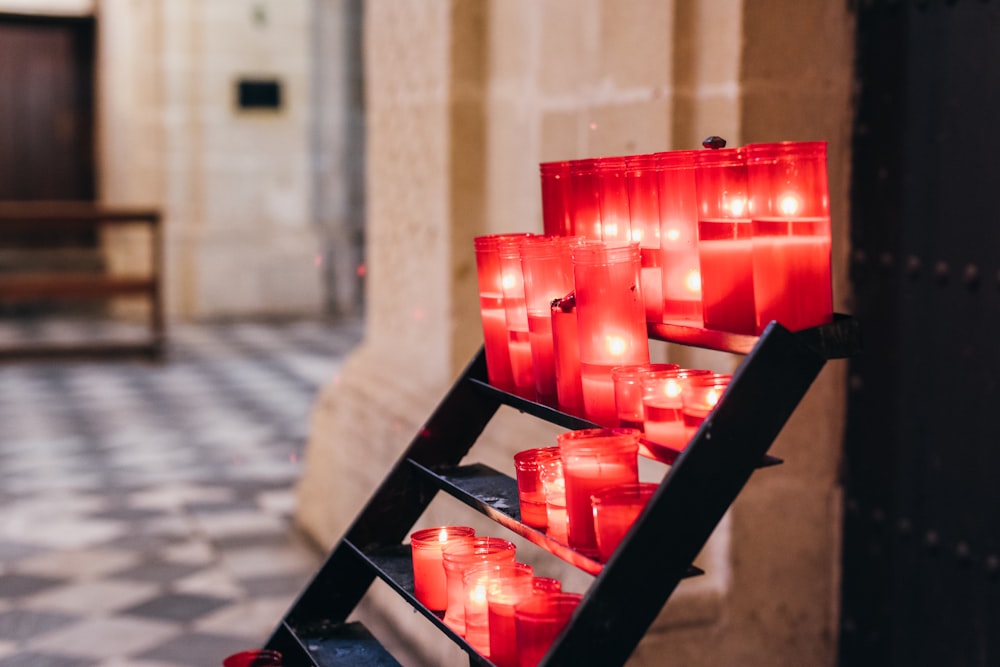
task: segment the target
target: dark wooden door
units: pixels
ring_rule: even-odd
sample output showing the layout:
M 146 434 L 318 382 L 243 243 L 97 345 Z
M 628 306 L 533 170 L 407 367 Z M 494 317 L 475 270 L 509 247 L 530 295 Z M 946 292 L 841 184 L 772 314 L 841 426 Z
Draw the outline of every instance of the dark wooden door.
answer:
M 1000 115 L 1000 2 L 977 0 L 857 0 L 858 92 L 852 179 L 852 277 L 855 314 L 865 331 L 864 353 L 851 359 L 845 456 L 846 494 L 840 653 L 842 667 L 869 666 L 995 667 L 1000 664 L 1000 221 L 1000 135 L 995 128 Z
M 0 199 L 30 200 L 43 199 L 93 199 L 95 190 L 93 147 L 93 100 L 94 22 L 88 19 L 56 19 L 0 15 Z

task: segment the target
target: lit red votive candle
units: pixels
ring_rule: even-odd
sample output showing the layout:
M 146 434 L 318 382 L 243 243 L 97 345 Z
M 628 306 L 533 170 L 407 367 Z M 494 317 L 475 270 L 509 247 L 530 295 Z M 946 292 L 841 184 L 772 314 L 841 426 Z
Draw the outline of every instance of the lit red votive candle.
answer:
M 657 489 L 659 484 L 641 482 L 600 489 L 592 497 L 592 502 L 596 536 L 600 561 L 605 563 L 609 560 L 628 531 Z
M 465 596 L 464 575 L 466 571 L 475 565 L 483 563 L 492 563 L 514 562 L 516 546 L 511 542 L 500 538 L 484 536 L 479 536 L 469 539 L 447 544 L 443 550 L 443 563 L 446 575 L 448 600 L 444 623 L 458 634 L 464 636 L 466 631 L 465 616 Z
M 682 392 L 682 410 L 687 439 L 692 438 L 710 413 L 721 400 L 732 378 L 731 374 L 713 374 L 691 378 L 685 383 Z
M 635 429 L 605 429 L 597 428 L 565 432 L 557 435 L 565 482 L 569 545 L 585 555 L 594 556 L 598 554 L 591 501 L 591 496 L 600 488 L 638 482 L 638 449 L 639 431 Z
M 543 529 L 547 527 L 546 506 L 545 492 L 540 475 L 542 462 L 547 459 L 558 459 L 559 455 L 558 446 L 535 448 L 518 452 L 514 457 L 515 468 L 519 499 L 519 504 L 522 523 L 531 527 Z
M 644 373 L 651 371 L 659 371 L 676 370 L 680 368 L 677 364 L 655 363 L 622 366 L 613 368 L 611 372 L 615 395 L 615 401 L 620 427 L 642 429 L 644 421 L 641 378 Z
M 515 562 L 509 563 L 475 565 L 465 573 L 466 607 L 466 641 L 500 667 L 507 665 L 517 667 L 516 634 L 514 623 L 514 605 L 528 595 L 532 594 L 533 569 L 530 565 Z
M 447 607 L 447 586 L 442 553 L 445 545 L 474 537 L 475 529 L 465 526 L 443 526 L 422 529 L 415 532 L 410 536 L 414 583 L 414 595 L 424 606 L 433 611 L 444 611 Z
M 686 447 L 688 436 L 685 430 L 682 411 L 682 393 L 684 384 L 691 378 L 706 375 L 712 375 L 711 371 L 703 369 L 679 369 L 675 370 L 653 371 L 642 374 L 640 380 L 642 394 L 644 423 L 644 439 L 649 443 L 680 451 Z
M 515 619 L 520 667 L 536 667 L 545 656 L 555 639 L 566 625 L 582 599 L 582 595 L 575 593 L 536 593 L 515 606 Z

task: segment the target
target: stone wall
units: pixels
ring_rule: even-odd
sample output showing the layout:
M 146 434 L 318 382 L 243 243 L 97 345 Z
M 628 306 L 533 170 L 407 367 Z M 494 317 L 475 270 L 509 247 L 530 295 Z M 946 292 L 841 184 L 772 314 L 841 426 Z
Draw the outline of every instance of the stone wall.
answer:
M 368 314 L 366 339 L 336 380 L 325 387 L 315 410 L 299 499 L 299 521 L 324 545 L 333 545 L 480 342 L 472 238 L 481 233 L 541 230 L 537 166 L 540 161 L 694 147 L 708 134 L 722 134 L 734 144 L 781 139 L 829 140 L 837 305 L 845 305 L 852 25 L 845 3 L 626 0 L 367 0 L 364 17 L 368 136 Z M 790 666 L 834 664 L 840 519 L 838 467 L 843 416 L 843 365 L 834 362 L 825 370 L 772 450 L 788 463 L 755 476 L 699 560 L 711 574 L 683 583 L 632 658 L 633 665 L 675 664 Z M 459 664 L 461 657 L 427 630 L 426 622 L 376 586 L 360 612 L 410 664 Z M 488 428 L 474 454 L 493 466 L 512 471 L 510 456 L 519 449 L 553 442 L 553 430 L 504 412 Z M 499 530 L 438 498 L 418 525 L 455 521 L 455 513 L 489 533 Z M 578 591 L 588 580 L 519 545 L 523 557 Z M 685 365 L 733 366 L 733 358 L 668 349 L 658 352 Z

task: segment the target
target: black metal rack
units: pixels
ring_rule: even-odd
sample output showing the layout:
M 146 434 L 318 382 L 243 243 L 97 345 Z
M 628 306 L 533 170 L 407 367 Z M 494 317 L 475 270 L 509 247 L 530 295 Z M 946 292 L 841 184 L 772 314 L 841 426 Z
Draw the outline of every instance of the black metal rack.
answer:
M 610 560 L 604 566 L 520 522 L 515 479 L 481 464 L 459 465 L 502 404 L 568 429 L 594 427 L 593 423 L 495 389 L 486 380 L 485 358 L 481 349 L 437 407 L 268 640 L 267 647 L 282 651 L 287 667 L 311 667 L 399 665 L 360 623 L 346 621 L 377 577 L 468 653 L 470 665 L 492 665 L 415 598 L 409 546 L 402 543 L 437 493 L 444 492 L 554 555 L 595 576 L 577 611 L 544 660 L 545 667 L 590 664 L 608 666 L 624 664 L 682 578 L 701 572 L 691 564 L 755 469 L 781 463 L 766 452 L 828 359 L 849 357 L 860 349 L 860 334 L 855 320 L 838 314 L 830 325 L 793 333 L 773 321 L 759 337 L 671 325 L 649 324 L 650 338 L 746 355 L 735 373 L 724 398 L 682 452 L 643 449 L 642 454 L 671 465 L 655 494 Z

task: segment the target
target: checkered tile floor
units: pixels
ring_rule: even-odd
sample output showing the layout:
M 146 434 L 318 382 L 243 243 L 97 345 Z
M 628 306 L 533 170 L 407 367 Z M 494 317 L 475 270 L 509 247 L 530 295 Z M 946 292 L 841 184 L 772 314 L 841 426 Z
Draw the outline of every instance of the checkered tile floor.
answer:
M 319 387 L 335 375 L 345 354 L 361 339 L 361 323 L 298 322 L 279 324 L 244 323 L 172 327 L 167 361 L 41 361 L 0 364 L 0 667 L 214 667 L 231 652 L 260 645 L 319 565 L 321 557 L 292 526 L 293 486 L 300 469 L 310 409 Z M 17 328 L 0 324 L 0 337 L 17 335 Z

